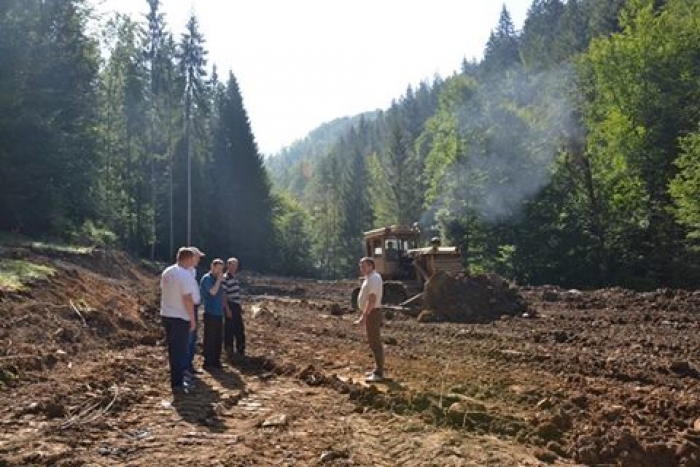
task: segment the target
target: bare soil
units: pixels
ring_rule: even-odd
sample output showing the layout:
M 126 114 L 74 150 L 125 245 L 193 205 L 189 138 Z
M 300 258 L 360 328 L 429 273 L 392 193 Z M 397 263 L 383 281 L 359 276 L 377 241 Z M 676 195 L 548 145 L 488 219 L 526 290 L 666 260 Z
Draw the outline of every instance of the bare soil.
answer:
M 552 287 L 518 288 L 531 318 L 507 315 L 479 324 L 424 323 L 394 310 L 386 310 L 384 335 L 389 381 L 369 387 L 361 380 L 371 366 L 371 357 L 361 329 L 352 324 L 356 316 L 348 309 L 350 293 L 357 281 L 314 281 L 246 274 L 244 285 L 249 360 L 226 363 L 222 372 L 201 374 L 195 393 L 174 399 L 169 392 L 167 358 L 158 316 L 157 273 L 141 269 L 119 253 L 61 254 L 4 248 L 0 253 L 54 266 L 59 273 L 24 293 L 0 292 L 0 466 L 183 465 L 533 466 L 546 465 L 700 466 L 700 292 L 673 290 L 637 293 L 621 289 L 569 291 Z

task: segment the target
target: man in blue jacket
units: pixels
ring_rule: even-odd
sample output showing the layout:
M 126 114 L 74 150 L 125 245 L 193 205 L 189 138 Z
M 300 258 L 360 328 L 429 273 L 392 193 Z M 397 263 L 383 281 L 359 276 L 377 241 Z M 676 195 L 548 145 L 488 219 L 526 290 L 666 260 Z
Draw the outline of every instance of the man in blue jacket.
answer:
M 203 321 L 204 327 L 204 369 L 208 371 L 219 369 L 221 368 L 221 356 L 223 332 L 224 306 L 224 289 L 222 285 L 224 278 L 224 263 L 221 259 L 217 258 L 211 262 L 210 271 L 201 278 L 200 285 L 200 291 L 203 305 L 204 305 Z

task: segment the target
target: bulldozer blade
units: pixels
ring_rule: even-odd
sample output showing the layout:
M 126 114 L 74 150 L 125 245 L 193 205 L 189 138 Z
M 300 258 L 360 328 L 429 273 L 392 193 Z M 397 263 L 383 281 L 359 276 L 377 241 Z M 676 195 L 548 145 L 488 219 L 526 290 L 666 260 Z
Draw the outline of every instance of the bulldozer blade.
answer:
M 422 298 L 423 293 L 421 292 L 399 304 L 400 305 L 398 306 L 405 307 L 412 304 Z

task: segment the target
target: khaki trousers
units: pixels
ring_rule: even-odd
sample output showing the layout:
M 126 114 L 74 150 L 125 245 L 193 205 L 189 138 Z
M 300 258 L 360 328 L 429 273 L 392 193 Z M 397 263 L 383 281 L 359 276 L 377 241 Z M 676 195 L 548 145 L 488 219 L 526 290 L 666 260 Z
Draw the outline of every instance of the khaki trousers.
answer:
M 382 315 L 382 310 L 378 308 L 374 308 L 368 315 L 365 321 L 365 327 L 369 346 L 374 356 L 375 362 L 375 367 L 374 371 L 382 375 L 384 371 L 384 354 L 383 345 L 381 337 Z

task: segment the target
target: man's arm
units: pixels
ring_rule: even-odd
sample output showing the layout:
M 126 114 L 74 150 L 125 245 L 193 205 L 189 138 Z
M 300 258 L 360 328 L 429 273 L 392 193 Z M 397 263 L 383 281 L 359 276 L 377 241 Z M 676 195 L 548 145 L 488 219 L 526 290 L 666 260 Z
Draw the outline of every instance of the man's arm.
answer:
M 362 310 L 362 314 L 360 318 L 355 321 L 356 324 L 361 324 L 365 322 L 371 311 L 376 307 L 377 297 L 375 293 L 370 293 L 368 297 L 367 303 L 365 305 L 364 309 Z
M 363 318 L 365 318 L 375 307 L 377 303 L 377 297 L 375 293 L 370 293 L 367 302 L 363 311 Z
M 183 302 L 187 311 L 189 315 L 190 321 L 190 331 L 194 331 L 196 329 L 196 325 L 194 307 L 194 300 L 192 295 L 193 294 L 190 293 L 183 295 Z
M 222 274 L 217 277 L 217 278 L 214 284 L 209 290 L 210 295 L 213 296 L 217 295 L 221 286 L 223 279 L 223 274 Z
M 225 296 L 224 298 L 224 304 L 225 314 L 226 318 L 231 319 L 232 317 L 232 311 L 229 305 L 228 299 Z

